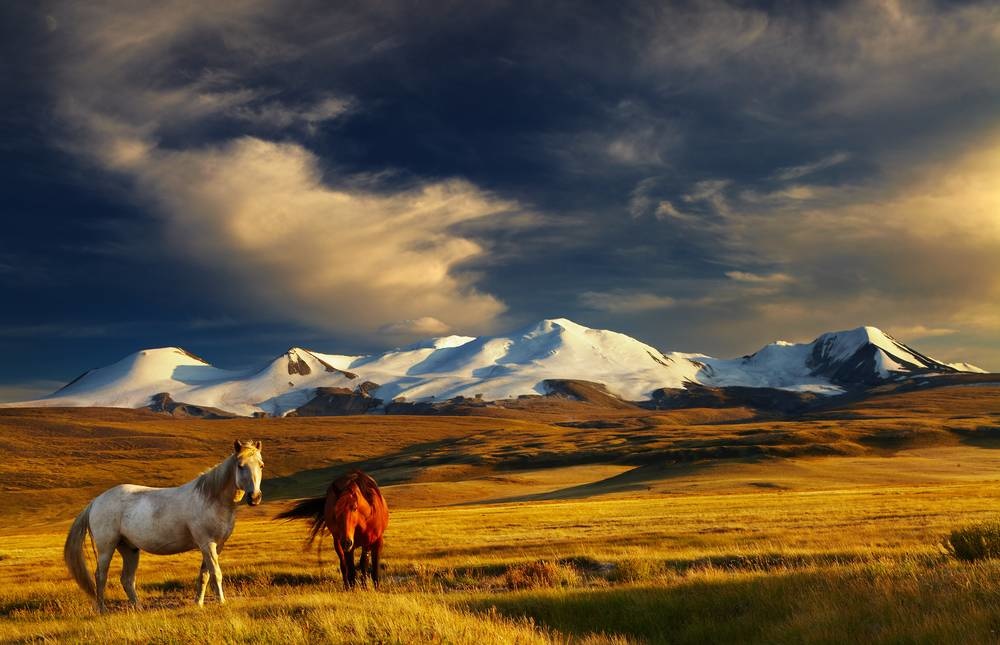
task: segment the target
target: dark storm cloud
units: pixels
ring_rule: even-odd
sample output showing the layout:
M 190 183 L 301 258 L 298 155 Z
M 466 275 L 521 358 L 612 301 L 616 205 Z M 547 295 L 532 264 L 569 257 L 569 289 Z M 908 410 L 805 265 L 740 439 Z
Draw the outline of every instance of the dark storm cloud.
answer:
M 681 3 L 368 3 L 258 2 L 55 3 L 41 8 L 4 7 L 5 46 L 21 61 L 4 75 L 3 123 L 14 126 L 3 152 L 6 236 L 0 243 L 0 285 L 24 304 L 0 321 L 12 329 L 59 324 L 156 321 L 155 331 L 123 334 L 120 353 L 171 337 L 215 344 L 222 336 L 195 336 L 187 321 L 240 319 L 244 336 L 317 333 L 358 346 L 378 346 L 378 330 L 413 331 L 483 332 L 542 316 L 567 316 L 628 332 L 662 347 L 739 354 L 777 336 L 806 337 L 829 328 L 871 323 L 930 336 L 944 359 L 963 358 L 1000 366 L 1000 314 L 993 304 L 1000 292 L 998 197 L 993 185 L 1000 124 L 1000 8 L 989 2 Z

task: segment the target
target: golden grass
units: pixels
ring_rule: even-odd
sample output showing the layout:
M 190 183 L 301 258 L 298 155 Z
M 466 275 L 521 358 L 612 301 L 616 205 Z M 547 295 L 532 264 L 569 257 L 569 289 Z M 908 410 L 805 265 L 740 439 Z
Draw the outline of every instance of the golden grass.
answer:
M 997 389 L 984 386 L 899 395 L 797 420 L 713 419 L 714 411 L 609 417 L 618 427 L 581 428 L 521 419 L 398 417 L 180 422 L 126 412 L 6 412 L 0 416 L 0 439 L 11 446 L 0 471 L 5 524 L 0 530 L 0 641 L 183 642 L 818 642 L 988 642 L 1000 635 L 1000 567 L 992 561 L 959 564 L 943 552 L 940 542 L 955 527 L 994 518 L 1000 513 L 1000 457 L 992 434 L 1000 423 Z M 112 564 L 109 615 L 100 616 L 70 580 L 61 561 L 62 541 L 70 519 L 91 495 L 120 480 L 176 485 L 212 463 L 234 436 L 263 438 L 269 473 L 263 507 L 241 509 L 235 533 L 222 554 L 229 604 L 198 609 L 192 604 L 199 555 L 143 556 L 138 572 L 142 611 L 128 610 Z M 333 471 L 355 464 L 377 469 L 392 512 L 385 555 L 384 591 L 342 592 L 332 552 L 325 543 L 321 567 L 314 552 L 301 551 L 304 525 L 269 521 L 282 505 L 274 496 L 310 492 L 327 481 Z M 793 456 L 683 460 L 664 458 L 693 447 L 753 447 L 788 449 Z M 791 449 L 825 442 L 858 446 L 823 458 Z
M 112 614 L 99 617 L 66 576 L 60 557 L 62 531 L 5 537 L 0 558 L 0 640 L 30 639 L 176 642 L 207 639 L 266 642 L 415 642 L 527 642 L 617 636 L 695 642 L 740 636 L 743 641 L 837 640 L 836 633 L 885 640 L 923 633 L 936 638 L 951 633 L 987 637 L 996 620 L 987 603 L 1000 599 L 1000 569 L 991 563 L 959 566 L 942 554 L 939 542 L 951 526 L 1000 512 L 1000 497 L 976 483 L 943 486 L 877 487 L 849 490 L 658 496 L 642 499 L 618 499 L 399 510 L 393 514 L 385 557 L 385 589 L 378 594 L 342 592 L 327 544 L 321 567 L 314 552 L 302 552 L 303 527 L 244 513 L 222 558 L 231 603 L 197 610 L 192 603 L 198 556 L 142 557 L 139 580 L 145 611 L 131 612 L 117 583 L 109 585 Z M 654 613 L 639 620 L 631 617 L 636 603 Z M 866 622 L 873 613 L 880 617 L 876 628 Z

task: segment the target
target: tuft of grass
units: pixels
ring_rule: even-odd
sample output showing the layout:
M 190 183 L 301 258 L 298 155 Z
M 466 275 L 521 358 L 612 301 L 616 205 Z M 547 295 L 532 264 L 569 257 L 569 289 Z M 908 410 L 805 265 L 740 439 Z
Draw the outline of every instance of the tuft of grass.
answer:
M 614 567 L 608 574 L 609 582 L 632 583 L 649 581 L 663 574 L 664 568 L 661 563 L 643 558 L 627 557 L 615 563 Z
M 286 572 L 276 572 L 271 577 L 271 585 L 280 585 L 294 587 L 300 587 L 312 585 L 319 585 L 322 581 L 322 577 L 318 574 Z
M 195 583 L 191 580 L 182 581 L 178 579 L 170 579 L 161 581 L 146 583 L 140 583 L 139 588 L 143 591 L 153 591 L 163 593 L 175 593 L 184 591 L 189 589 L 193 589 Z
M 943 545 L 948 554 L 959 560 L 966 561 L 976 561 L 1000 557 L 1000 521 L 994 520 L 975 524 L 953 530 L 945 540 Z
M 507 569 L 504 575 L 504 584 L 506 588 L 512 590 L 535 589 L 574 586 L 579 582 L 580 577 L 576 569 L 569 565 L 547 560 L 539 560 L 531 562 L 516 564 Z

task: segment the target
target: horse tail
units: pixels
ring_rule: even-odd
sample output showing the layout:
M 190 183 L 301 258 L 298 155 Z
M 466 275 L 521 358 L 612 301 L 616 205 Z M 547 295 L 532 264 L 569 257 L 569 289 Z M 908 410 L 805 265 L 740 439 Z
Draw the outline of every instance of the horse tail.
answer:
M 299 501 L 289 509 L 278 514 L 274 519 L 284 519 L 288 520 L 297 519 L 305 519 L 311 523 L 310 532 L 306 540 L 306 549 L 310 546 L 326 525 L 325 516 L 326 496 L 310 498 Z
M 89 519 L 92 503 L 91 501 L 76 518 L 69 530 L 64 547 L 64 558 L 70 573 L 82 590 L 92 597 L 96 596 L 95 582 L 88 569 L 84 552 L 84 545 L 89 529 Z

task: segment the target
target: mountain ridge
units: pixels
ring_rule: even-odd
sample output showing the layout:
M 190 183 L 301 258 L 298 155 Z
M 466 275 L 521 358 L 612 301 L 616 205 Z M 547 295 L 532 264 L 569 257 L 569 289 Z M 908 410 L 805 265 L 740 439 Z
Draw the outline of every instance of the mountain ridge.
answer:
M 565 318 L 545 319 L 504 335 L 476 337 L 448 336 L 424 340 L 404 347 L 369 355 L 329 354 L 294 346 L 256 370 L 224 370 L 179 347 L 145 348 L 103 368 L 92 369 L 45 398 L 2 405 L 6 407 L 67 406 L 147 407 L 156 395 L 168 395 L 173 401 L 243 415 L 285 415 L 307 405 L 321 390 L 351 393 L 364 382 L 363 396 L 386 403 L 443 401 L 459 397 L 483 400 L 515 399 L 524 396 L 553 394 L 551 384 L 561 381 L 583 381 L 602 384 L 610 394 L 628 402 L 650 400 L 656 391 L 682 389 L 690 386 L 760 388 L 823 395 L 840 394 L 918 375 L 983 371 L 970 364 L 940 362 L 871 326 L 822 334 L 809 343 L 773 342 L 741 358 L 721 359 L 701 354 L 665 352 L 620 332 L 589 328 Z

